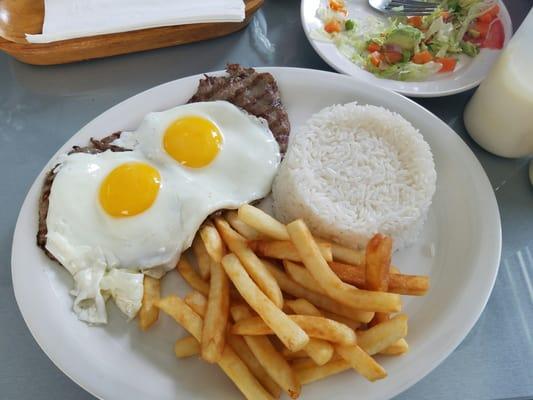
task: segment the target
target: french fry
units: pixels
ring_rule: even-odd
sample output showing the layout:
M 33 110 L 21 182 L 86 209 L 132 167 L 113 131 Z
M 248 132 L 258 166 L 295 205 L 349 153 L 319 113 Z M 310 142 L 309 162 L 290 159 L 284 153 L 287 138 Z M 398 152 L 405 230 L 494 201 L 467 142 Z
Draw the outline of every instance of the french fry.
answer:
M 220 217 L 215 217 L 215 224 L 228 248 L 237 256 L 249 275 L 266 296 L 280 309 L 283 305 L 283 297 L 279 286 L 274 278 L 262 262 L 248 246 L 245 239 L 232 229 L 228 223 Z
M 225 214 L 225 218 L 234 230 L 236 231 L 242 236 L 248 240 L 258 240 L 262 237 L 260 233 L 253 228 L 242 221 L 238 216 L 237 211 L 231 210 Z
M 277 241 L 257 240 L 255 241 L 250 241 L 248 244 L 252 250 L 258 254 L 259 256 L 296 262 L 302 262 L 301 257 L 291 241 Z M 329 262 L 333 260 L 331 246 L 329 243 L 322 242 L 318 242 L 319 249 L 324 258 Z
M 300 350 L 296 352 L 292 352 L 288 349 L 284 347 L 281 352 L 284 357 L 289 360 L 291 360 L 301 358 L 308 358 L 308 353 L 304 350 Z
M 209 292 L 209 284 L 203 280 L 201 278 L 192 267 L 186 259 L 183 254 L 177 265 L 177 269 L 187 283 L 194 289 L 198 291 L 207 296 Z
M 367 290 L 382 291 L 387 291 L 389 284 L 390 268 L 392 253 L 392 238 L 379 234 L 375 234 L 370 240 L 367 245 L 366 250 L 365 275 L 365 286 Z M 389 314 L 377 312 L 373 319 L 369 325 L 373 326 L 389 319 Z
M 429 279 L 427 276 L 407 275 L 394 272 L 391 265 L 391 273 L 389 276 L 389 284 L 388 291 L 396 294 L 420 296 L 426 294 L 429 289 Z M 339 278 L 345 282 L 359 287 L 363 287 L 365 283 L 365 273 L 364 266 L 350 265 L 337 262 L 329 262 L 330 267 Z
M 305 288 L 314 292 L 319 293 L 323 295 L 327 295 L 324 290 L 315 279 L 308 270 L 304 268 L 304 267 L 292 262 L 284 260 L 283 263 L 288 274 L 295 282 L 299 284 Z M 350 326 L 352 324 L 347 324 Z
M 385 349 L 379 352 L 379 354 L 386 355 L 400 355 L 405 353 L 409 351 L 409 346 L 407 342 L 403 337 Z
M 324 316 L 322 312 L 311 303 L 305 299 L 297 299 L 293 300 L 287 300 L 285 303 L 288 307 L 292 309 L 295 314 L 315 316 L 321 317 Z
M 297 398 L 301 390 L 301 386 L 290 366 L 280 353 L 276 351 L 273 345 L 267 337 L 261 337 L 243 336 L 243 337 L 250 349 L 257 359 L 273 379 L 282 389 L 288 393 L 291 398 Z M 231 308 L 231 313 L 233 318 L 237 323 L 248 318 L 251 318 L 252 314 L 247 306 L 237 306 Z
M 356 343 L 356 336 L 354 331 L 348 327 L 335 321 L 320 317 L 304 315 L 289 315 L 289 318 L 297 324 L 311 337 L 321 339 L 332 342 L 349 345 Z M 265 335 L 272 334 L 275 332 L 259 317 L 252 317 L 245 320 L 241 320 L 234 325 L 231 332 L 234 334 L 247 335 Z
M 339 302 L 361 310 L 383 312 L 396 312 L 401 310 L 401 303 L 398 295 L 384 292 L 374 292 L 359 290 L 342 282 L 336 274 L 331 269 L 324 258 L 323 258 L 315 241 L 304 222 L 301 220 L 297 220 L 287 225 L 288 232 L 303 261 L 305 266 L 328 294 L 331 297 Z
M 232 348 L 229 345 L 224 348 L 223 354 L 218 364 L 226 374 L 236 385 L 243 394 L 248 400 L 266 399 L 274 399 L 250 371 L 246 365 L 236 354 Z
M 262 399 L 269 400 L 273 398 L 263 387 L 240 358 L 236 355 L 231 346 L 226 345 L 218 364 L 226 374 L 236 385 L 246 398 L 250 400 Z M 169 296 L 156 301 L 156 306 L 169 315 L 189 332 L 197 341 L 201 340 L 203 324 L 202 318 L 191 309 L 183 300 L 176 296 Z
M 332 270 L 340 279 L 346 283 L 351 284 L 359 288 L 364 288 L 365 283 L 366 279 L 365 274 L 365 264 L 359 265 L 354 265 L 346 264 L 335 261 L 327 263 Z
M 307 269 L 301 265 L 295 263 L 287 260 L 283 260 L 283 263 L 285 270 L 291 279 L 302 286 L 307 289 L 323 295 L 327 295 L 326 291 L 322 287 L 315 279 Z
M 301 368 L 295 369 L 296 374 L 298 378 L 302 384 L 307 384 L 347 370 L 350 368 L 350 364 L 343 359 L 339 360 L 332 361 L 322 366 L 318 366 L 307 368 Z
M 294 281 L 302 286 L 307 289 L 324 295 L 328 295 L 325 291 L 314 278 L 309 271 L 302 266 L 298 264 L 294 263 L 290 261 L 284 260 L 283 264 L 287 273 Z M 371 322 L 375 321 L 380 322 L 388 319 L 387 314 L 381 313 L 376 313 L 373 320 Z M 379 318 L 376 320 L 377 316 Z
M 227 338 L 227 342 L 233 349 L 238 356 L 247 366 L 260 383 L 267 389 L 274 398 L 279 398 L 281 393 L 281 388 L 270 376 L 263 366 L 259 362 L 252 352 L 242 336 L 236 335 L 228 334 Z
M 331 360 L 334 353 L 334 348 L 329 342 L 319 339 L 311 338 L 309 342 L 304 349 L 307 354 L 312 358 L 317 365 L 323 365 Z M 284 303 L 296 313 L 303 315 L 317 316 L 320 317 L 324 315 L 311 303 L 304 299 L 299 299 L 295 300 L 289 300 Z
M 370 323 L 368 323 L 367 327 L 372 327 L 381 323 L 389 320 L 390 318 L 390 314 L 388 313 L 383 313 L 377 312 L 374 317 Z
M 361 322 L 340 315 L 324 310 L 320 310 L 321 313 L 327 318 L 334 320 L 347 326 L 354 330 L 358 329 L 361 325 Z
M 386 349 L 393 344 L 407 335 L 408 328 L 406 315 L 400 314 L 385 322 L 379 324 L 367 330 L 357 332 L 358 344 L 364 351 L 370 355 L 376 354 Z
M 197 291 L 193 291 L 189 293 L 184 297 L 184 302 L 195 312 L 199 315 L 203 317 L 205 315 L 207 307 L 207 298 L 201 293 Z
M 202 240 L 205 246 L 207 252 L 213 261 L 220 263 L 221 260 L 225 253 L 225 247 L 223 242 L 217 230 L 214 226 L 211 221 L 208 221 L 200 228 L 199 232 Z
M 200 350 L 200 343 L 192 336 L 186 336 L 186 337 L 179 339 L 175 342 L 174 351 L 176 358 L 184 358 L 199 354 Z
M 179 324 L 187 330 L 197 341 L 201 341 L 201 334 L 203 326 L 202 318 L 189 307 L 181 298 L 172 295 L 159 299 L 155 304 L 158 308 L 170 316 Z
M 242 337 L 242 336 L 227 334 L 227 340 L 237 355 L 246 365 L 263 386 L 269 391 L 272 396 L 279 398 L 281 390 L 277 383 L 273 381 L 265 370 L 257 360 Z M 174 348 L 177 358 L 186 357 L 191 355 L 200 353 L 200 345 L 196 339 L 192 337 L 177 340 Z M 185 298 L 185 303 L 191 307 L 197 314 L 203 317 L 205 314 L 207 306 L 207 299 L 199 292 L 191 292 Z M 188 339 L 191 339 L 195 342 L 190 344 Z
M 246 301 L 261 317 L 265 322 L 276 334 L 286 347 L 294 351 L 300 350 L 305 347 L 309 340 L 308 335 L 293 321 L 274 304 L 258 287 L 252 280 L 235 254 L 228 254 L 222 258 L 222 264 L 227 274 L 241 295 Z
M 330 361 L 334 353 L 334 348 L 332 344 L 324 340 L 315 338 L 310 338 L 309 343 L 305 346 L 304 350 L 314 361 L 318 365 L 323 365 Z
M 201 350 L 202 358 L 211 363 L 217 362 L 221 357 L 225 343 L 226 329 L 229 312 L 229 283 L 228 278 L 220 263 L 212 262 L 211 267 L 210 288 L 204 321 L 201 344 Z
M 238 210 L 238 218 L 242 221 L 264 235 L 274 239 L 288 241 L 289 237 L 285 225 L 275 219 L 260 209 L 245 203 Z
M 263 259 L 263 263 L 267 266 L 272 275 L 273 275 L 283 291 L 295 297 L 304 298 L 321 309 L 325 310 L 365 323 L 369 322 L 375 314 L 372 312 L 357 310 L 344 304 L 337 302 L 326 296 L 307 290 L 295 282 L 282 271 L 271 263 Z
M 294 370 L 301 369 L 316 367 L 317 365 L 314 361 L 314 360 L 309 357 L 301 357 L 299 358 L 291 359 L 290 365 Z M 329 360 L 332 361 L 334 360 Z
M 160 280 L 146 275 L 145 274 L 143 282 L 143 295 L 142 304 L 138 314 L 139 316 L 139 325 L 142 330 L 146 331 L 150 327 L 158 320 L 159 310 L 154 304 L 160 297 Z
M 195 239 L 193 241 L 192 245 L 192 249 L 197 261 L 200 277 L 204 280 L 208 279 L 210 275 L 210 269 L 211 259 L 200 236 L 196 235 Z
M 353 346 L 336 345 L 335 349 L 342 358 L 349 363 L 351 367 L 357 371 L 361 375 L 370 381 L 386 378 L 387 374 L 383 367 L 376 362 L 376 361 L 357 345 Z
M 405 295 L 422 296 L 426 294 L 430 288 L 429 277 L 426 276 L 414 275 L 397 274 L 391 273 L 389 281 L 389 292 L 394 293 Z
M 308 358 L 300 358 L 294 359 L 291 363 L 292 368 L 296 370 L 299 369 L 304 369 L 314 367 L 318 366 L 317 365 L 311 358 L 307 357 Z M 334 353 L 333 357 L 331 358 L 330 362 L 334 361 L 343 360 L 343 359 L 338 353 Z
M 366 258 L 365 285 L 366 289 L 376 291 L 385 291 L 388 289 L 389 275 L 389 270 L 391 262 L 392 248 L 392 242 L 391 238 L 380 234 L 375 234 L 367 244 L 366 253 Z
M 345 247 L 335 243 L 331 243 L 331 249 L 334 261 L 339 261 L 347 264 L 358 265 L 364 266 L 365 262 L 365 250 L 358 250 Z

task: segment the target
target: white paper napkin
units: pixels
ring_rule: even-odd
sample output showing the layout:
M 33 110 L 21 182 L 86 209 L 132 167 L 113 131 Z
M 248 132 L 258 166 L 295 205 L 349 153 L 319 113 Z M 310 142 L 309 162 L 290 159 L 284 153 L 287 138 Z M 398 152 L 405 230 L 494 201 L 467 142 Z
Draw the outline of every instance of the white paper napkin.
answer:
M 47 43 L 62 40 L 96 35 L 129 31 L 155 27 L 211 22 L 239 22 L 244 20 L 245 14 L 245 6 L 243 0 L 45 0 L 45 15 L 42 34 L 26 34 L 27 42 L 36 43 Z

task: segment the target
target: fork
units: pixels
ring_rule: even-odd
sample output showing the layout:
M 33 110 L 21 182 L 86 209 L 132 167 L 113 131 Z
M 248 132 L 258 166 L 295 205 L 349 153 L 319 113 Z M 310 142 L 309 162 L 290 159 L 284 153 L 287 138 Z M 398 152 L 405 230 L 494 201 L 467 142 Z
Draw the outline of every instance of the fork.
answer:
M 408 15 L 412 16 L 419 15 L 426 15 L 430 14 L 439 6 L 439 2 L 429 2 L 417 0 L 368 0 L 371 7 L 382 13 L 389 15 L 395 15 L 404 16 Z

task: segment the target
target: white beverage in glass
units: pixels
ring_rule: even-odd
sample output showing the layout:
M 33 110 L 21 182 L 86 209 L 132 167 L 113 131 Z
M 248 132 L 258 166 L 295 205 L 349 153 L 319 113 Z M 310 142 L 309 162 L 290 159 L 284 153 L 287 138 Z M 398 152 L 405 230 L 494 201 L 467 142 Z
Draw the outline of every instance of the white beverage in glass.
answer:
M 466 107 L 464 115 L 465 126 L 471 136 L 481 147 L 490 152 L 503 157 L 520 157 L 533 155 L 533 8 L 504 50 L 499 58 Z

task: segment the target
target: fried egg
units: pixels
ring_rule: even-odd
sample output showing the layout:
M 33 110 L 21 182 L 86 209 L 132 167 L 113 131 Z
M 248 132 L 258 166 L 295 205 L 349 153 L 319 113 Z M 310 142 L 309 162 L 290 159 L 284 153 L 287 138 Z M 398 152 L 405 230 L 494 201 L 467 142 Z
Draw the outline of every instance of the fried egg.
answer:
M 164 111 L 148 114 L 136 131 L 123 134 L 116 143 L 144 154 L 147 159 L 162 170 L 168 170 L 175 179 L 181 210 L 180 224 L 181 228 L 180 239 L 183 243 L 182 250 L 189 247 L 197 230 L 206 217 L 217 210 L 236 208 L 243 204 L 265 197 L 270 191 L 280 160 L 279 147 L 265 121 L 252 116 L 227 101 L 214 101 L 188 104 Z
M 137 271 L 158 266 L 173 268 L 181 247 L 174 239 L 180 232 L 179 220 L 180 212 L 176 188 L 171 177 L 148 162 L 141 154 L 134 152 L 106 152 L 98 154 L 75 153 L 67 156 L 58 168 L 50 193 L 47 220 L 47 249 L 73 276 L 76 284 L 74 310 L 81 319 L 95 323 L 105 323 L 105 308 L 99 292 L 102 281 L 110 270 L 117 268 Z M 138 288 L 132 292 L 136 301 L 129 302 L 136 305 L 120 308 L 131 318 L 139 308 L 142 295 L 142 277 L 121 274 L 117 276 L 136 282 L 141 289 L 138 296 Z M 115 287 L 108 287 L 108 292 L 112 294 Z
M 65 156 L 57 169 L 50 193 L 47 220 L 47 249 L 74 277 L 74 310 L 80 319 L 92 323 L 106 323 L 105 299 L 112 297 L 123 312 L 131 319 L 140 308 L 142 297 L 142 272 L 158 275 L 174 267 L 180 254 L 189 247 L 202 222 L 215 211 L 228 208 L 236 208 L 243 204 L 266 196 L 269 192 L 280 161 L 279 147 L 265 121 L 251 116 L 227 102 L 185 104 L 166 111 L 148 114 L 135 132 L 125 132 L 115 144 L 132 150 L 123 152 L 106 152 L 95 154 L 76 153 Z

